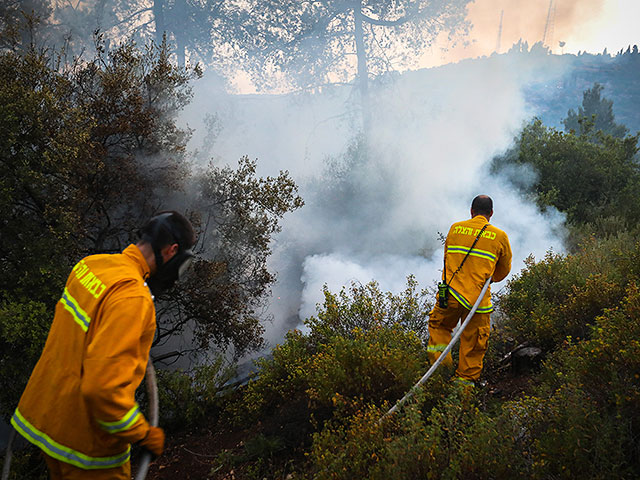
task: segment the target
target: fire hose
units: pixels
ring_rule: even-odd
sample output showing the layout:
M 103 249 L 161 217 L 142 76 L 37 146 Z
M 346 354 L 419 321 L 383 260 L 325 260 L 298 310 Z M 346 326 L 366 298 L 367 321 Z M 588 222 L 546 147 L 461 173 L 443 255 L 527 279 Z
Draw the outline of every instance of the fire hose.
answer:
M 457 341 L 475 313 L 491 282 L 491 276 L 486 281 L 481 291 L 472 308 L 460 327 L 454 335 L 448 345 L 419 381 L 409 390 L 405 396 L 401 399 L 384 415 L 380 418 L 379 423 L 383 421 L 387 417 L 396 412 L 401 406 L 405 404 L 408 399 L 413 396 L 417 389 L 427 381 L 428 379 L 435 371 L 449 353 Z
M 145 382 L 149 399 L 149 421 L 152 426 L 157 427 L 159 419 L 159 407 L 156 375 L 151 358 L 150 357 L 147 365 Z M 145 451 L 141 459 L 137 474 L 136 475 L 135 480 L 144 480 L 147 474 L 148 469 L 152 456 L 150 452 Z
M 159 412 L 159 407 L 157 385 L 155 370 L 151 359 L 149 359 L 146 370 L 146 377 L 145 381 L 149 400 L 149 421 L 152 426 L 158 426 Z M 12 458 L 12 444 L 16 433 L 15 429 L 11 428 L 7 445 L 6 450 L 2 473 L 0 480 L 8 480 L 9 476 L 10 466 Z M 135 480 L 144 480 L 146 476 L 152 456 L 150 452 L 145 451 L 141 458 Z

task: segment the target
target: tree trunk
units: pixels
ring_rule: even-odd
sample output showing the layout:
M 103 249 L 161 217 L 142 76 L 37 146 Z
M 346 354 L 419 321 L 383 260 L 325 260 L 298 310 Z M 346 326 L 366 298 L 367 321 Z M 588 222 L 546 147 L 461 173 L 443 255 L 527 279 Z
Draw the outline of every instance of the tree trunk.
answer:
M 356 47 L 358 85 L 360 93 L 363 122 L 364 135 L 368 134 L 370 127 L 370 103 L 368 87 L 368 74 L 366 52 L 366 47 L 364 39 L 363 24 L 363 19 L 360 1 L 354 9 L 354 20 L 355 26 L 354 31 Z
M 162 45 L 163 37 L 166 32 L 166 25 L 164 13 L 164 0 L 154 0 L 153 7 L 153 11 L 155 27 L 155 40 L 158 45 Z
M 188 30 L 187 15 L 187 6 L 185 0 L 176 0 L 173 11 L 173 32 L 176 44 L 176 54 L 179 67 L 184 67 L 186 62 L 186 39 L 189 34 Z
M 176 34 L 176 53 L 178 65 L 180 67 L 184 67 L 186 60 L 185 47 L 185 43 L 181 34 Z

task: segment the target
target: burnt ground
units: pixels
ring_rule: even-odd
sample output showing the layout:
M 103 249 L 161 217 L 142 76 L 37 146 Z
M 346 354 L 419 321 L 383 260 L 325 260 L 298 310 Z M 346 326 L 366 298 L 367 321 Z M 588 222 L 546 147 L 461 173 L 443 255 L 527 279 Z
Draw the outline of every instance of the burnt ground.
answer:
M 250 433 L 246 431 L 213 431 L 206 428 L 194 433 L 185 432 L 169 436 L 164 454 L 153 462 L 149 469 L 147 480 L 174 479 L 186 480 L 193 479 L 232 479 L 239 478 L 233 468 L 228 468 L 225 461 L 225 452 L 241 451 L 243 441 Z
M 276 413 L 270 418 L 243 430 L 221 425 L 218 421 L 216 425 L 204 425 L 196 431 L 169 433 L 164 454 L 152 463 L 147 476 L 147 480 L 198 480 L 202 479 L 219 480 L 279 479 L 286 480 L 294 477 L 293 472 L 305 471 L 305 458 L 303 449 L 299 446 L 303 437 L 308 439 L 310 426 L 300 423 L 292 412 L 281 411 Z M 482 403 L 495 405 L 518 398 L 531 391 L 533 377 L 529 375 L 515 375 L 510 371 L 497 372 L 481 387 L 480 398 Z M 275 434 L 284 440 L 283 444 L 269 444 L 269 439 Z M 259 459 L 251 453 L 250 444 L 259 450 Z M 256 447 L 256 439 L 266 439 Z
M 153 462 L 149 469 L 147 480 L 187 480 L 192 479 L 235 480 L 263 478 L 288 480 L 292 471 L 300 471 L 305 461 L 304 452 L 281 445 L 274 448 L 273 455 L 265 454 L 264 446 L 260 458 L 250 452 L 249 446 L 256 443 L 255 438 L 268 438 L 261 435 L 263 428 L 260 424 L 250 429 L 238 430 L 220 429 L 216 431 L 204 429 L 196 433 L 185 432 L 173 435 L 167 441 L 165 453 Z M 286 455 L 276 455 L 286 450 Z

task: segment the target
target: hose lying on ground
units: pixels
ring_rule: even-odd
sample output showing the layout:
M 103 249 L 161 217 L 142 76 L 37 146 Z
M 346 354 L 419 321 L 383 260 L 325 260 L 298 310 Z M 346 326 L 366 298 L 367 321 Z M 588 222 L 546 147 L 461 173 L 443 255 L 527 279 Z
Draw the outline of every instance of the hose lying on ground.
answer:
M 157 384 L 155 370 L 151 358 L 149 358 L 146 371 L 146 386 L 149 399 L 149 423 L 156 428 L 158 425 L 159 410 Z M 135 480 L 144 480 L 146 476 L 152 456 L 150 452 L 145 451 L 141 459 L 137 474 L 136 475 Z
M 478 297 L 468 315 L 445 349 L 427 372 L 423 376 L 409 391 L 405 396 L 401 399 L 384 415 L 380 418 L 379 422 L 381 422 L 387 417 L 396 412 L 415 392 L 417 388 L 426 382 L 428 378 L 432 375 L 440 364 L 448 354 L 457 341 L 475 313 L 490 284 L 491 278 L 488 278 L 485 283 Z

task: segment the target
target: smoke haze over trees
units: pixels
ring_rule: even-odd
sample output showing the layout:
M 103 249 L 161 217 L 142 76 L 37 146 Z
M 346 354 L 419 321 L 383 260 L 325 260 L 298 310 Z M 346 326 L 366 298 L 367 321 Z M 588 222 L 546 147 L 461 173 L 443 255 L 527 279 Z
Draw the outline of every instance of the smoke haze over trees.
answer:
M 384 276 L 396 292 L 411 272 L 428 286 L 439 270 L 437 231 L 444 231 L 453 218 L 466 217 L 470 197 L 482 190 L 493 194 L 498 206 L 495 221 L 510 231 L 521 262 L 530 252 L 540 256 L 549 246 L 561 250 L 561 216 L 549 210 L 543 216 L 487 171 L 488 160 L 507 147 L 527 116 L 540 110 L 545 123 L 558 106 L 557 91 L 578 90 L 589 71 L 618 87 L 616 75 L 627 78 L 625 96 L 633 98 L 637 48 L 611 55 L 552 56 L 542 45 L 517 44 L 505 55 L 401 75 L 391 71 L 391 55 L 400 55 L 396 61 L 411 60 L 409 53 L 428 44 L 438 29 L 418 38 L 410 33 L 439 17 L 451 31 L 463 33 L 465 2 L 433 4 L 445 10 L 424 10 L 421 2 L 392 5 L 360 3 L 360 12 L 372 27 L 363 31 L 366 46 L 367 78 L 371 77 L 372 112 L 371 145 L 365 145 L 360 135 L 359 107 L 351 86 L 327 86 L 322 92 L 283 96 L 229 96 L 226 83 L 213 71 L 187 88 L 183 70 L 170 71 L 170 62 L 188 57 L 211 60 L 211 48 L 220 47 L 242 64 L 248 51 L 228 39 L 246 34 L 214 22 L 215 18 L 276 35 L 268 18 L 278 10 L 265 10 L 266 19 L 257 15 L 240 22 L 241 7 L 235 4 L 161 0 L 137 4 L 110 1 L 47 5 L 16 1 L 2 5 L 4 45 L 26 49 L 33 41 L 68 47 L 57 62 L 70 62 L 72 52 L 90 51 L 92 29 L 73 29 L 80 24 L 102 27 L 103 41 L 98 40 L 98 64 L 107 65 L 113 60 L 114 73 L 98 74 L 100 65 L 82 71 L 84 95 L 77 96 L 77 104 L 97 118 L 112 118 L 90 128 L 100 150 L 87 152 L 88 157 L 105 155 L 105 171 L 91 180 L 100 187 L 88 189 L 96 211 L 115 211 L 108 224 L 92 223 L 86 228 L 94 248 L 115 249 L 122 241 L 114 226 L 140 219 L 123 214 L 104 193 L 123 178 L 138 179 L 130 194 L 149 211 L 158 203 L 140 194 L 153 186 L 154 196 L 177 188 L 169 182 L 187 175 L 186 159 L 206 165 L 209 152 L 221 165 L 246 155 L 261 158 L 255 172 L 269 176 L 287 168 L 300 185 L 308 206 L 286 221 L 269 258 L 262 256 L 258 262 L 269 262 L 270 273 L 261 273 L 267 285 L 279 274 L 270 306 L 275 321 L 268 339 L 276 342 L 287 329 L 314 312 L 324 282 L 337 287 L 355 278 L 364 281 Z M 322 84 L 331 79 L 328 72 L 343 72 L 339 80 L 357 82 L 357 64 L 332 64 L 327 34 L 336 32 L 343 49 L 356 48 L 353 9 L 341 11 L 327 2 L 319 12 L 290 11 L 296 56 L 285 52 L 282 38 L 257 55 L 259 45 L 248 45 L 259 60 L 288 60 L 288 65 L 321 66 L 322 75 L 307 78 L 301 85 Z M 132 46 L 116 48 L 116 40 L 130 34 L 140 42 L 167 40 L 160 68 L 144 72 L 145 56 Z M 136 176 L 131 165 L 112 178 L 107 165 L 119 162 L 126 166 L 134 154 L 151 176 Z M 320 57 L 310 56 L 318 43 L 302 41 L 313 30 L 326 45 Z M 330 30 L 309 29 L 302 20 L 316 21 Z M 156 96 L 156 88 L 173 90 L 173 97 Z M 131 84 L 116 85 L 118 76 L 124 74 Z M 185 178 L 184 190 L 199 188 Z M 195 101 L 188 105 L 191 86 L 195 87 Z M 201 149 L 190 158 L 187 150 L 193 146 Z M 393 50 L 394 41 L 410 49 Z M 250 310 L 265 307 L 240 303 Z M 183 36 L 192 31 L 191 45 Z M 300 205 L 292 195 L 290 206 Z M 229 36 L 214 38 L 213 31 Z M 258 332 L 257 322 L 248 331 Z M 615 102 L 624 109 L 629 102 Z
M 497 468 L 514 476 L 556 476 L 563 463 L 590 466 L 589 458 L 555 460 L 549 466 L 535 463 L 566 444 L 579 445 L 605 425 L 598 449 L 623 445 L 614 459 L 600 455 L 592 471 L 631 475 L 639 470 L 627 457 L 637 428 L 638 396 L 621 378 L 637 379 L 637 345 L 629 344 L 624 333 L 637 331 L 637 199 L 640 182 L 635 131 L 640 127 L 637 47 L 612 55 L 553 55 L 541 44 L 516 43 L 508 53 L 427 70 L 395 72 L 396 61 L 406 69 L 439 29 L 463 34 L 465 1 L 435 2 L 436 12 L 422 11 L 427 2 L 357 2 L 342 12 L 338 3 L 321 0 L 314 9 L 278 10 L 278 2 L 213 3 L 190 0 L 134 2 L 107 1 L 51 4 L 12 2 L 1 5 L 0 102 L 1 109 L 0 196 L 2 234 L 0 238 L 0 372 L 7 385 L 0 398 L 3 413 L 11 411 L 40 351 L 67 272 L 82 254 L 119 250 L 135 238 L 135 228 L 155 210 L 173 207 L 187 212 L 199 228 L 198 259 L 187 281 L 158 303 L 158 336 L 153 355 L 229 353 L 232 358 L 282 344 L 261 363 L 262 376 L 246 390 L 250 393 L 231 406 L 221 400 L 221 387 L 230 378 L 219 359 L 193 374 L 166 374 L 163 393 L 175 400 L 168 414 L 176 426 L 229 416 L 254 423 L 281 408 L 303 418 L 291 427 L 317 473 L 327 464 L 345 478 L 368 478 L 372 450 L 387 456 L 375 475 L 389 479 L 394 459 L 407 441 L 433 452 L 437 469 L 448 458 L 462 458 L 456 467 L 463 477 L 472 455 L 478 477 Z M 371 429 L 384 404 L 400 396 L 424 368 L 424 324 L 432 287 L 443 268 L 440 235 L 454 221 L 468 217 L 471 198 L 482 192 L 493 196 L 495 209 L 492 222 L 509 233 L 515 256 L 512 283 L 497 292 L 504 298 L 506 327 L 512 338 L 498 340 L 493 365 L 517 343 L 538 340 L 553 360 L 537 395 L 499 411 L 475 416 L 440 395 L 451 388 L 443 379 L 423 399 L 428 421 L 416 410 L 392 432 Z M 286 84 L 317 88 L 276 95 L 233 95 L 228 84 L 239 65 L 249 70 L 266 62 L 273 67 L 259 72 Z M 510 452 L 513 431 L 531 434 L 515 443 L 519 453 L 533 452 L 533 464 L 496 465 L 495 451 Z M 444 427 L 464 419 L 460 438 L 479 449 L 439 449 Z M 359 89 L 366 79 L 371 123 L 363 133 Z M 265 441 L 258 471 L 286 449 Z M 613 395 L 598 394 L 599 380 L 589 372 L 600 364 L 603 371 Z M 418 451 L 406 468 L 428 473 Z M 588 344 L 562 343 L 577 332 Z M 627 431 L 612 420 L 617 414 L 629 419 Z M 340 463 L 352 453 L 363 462 L 352 465 Z M 423 28 L 436 17 L 444 23 L 431 30 Z M 605 332 L 590 329 L 597 325 L 622 327 Z M 607 348 L 626 353 L 608 359 Z M 557 429 L 543 438 L 548 422 Z M 365 23 L 358 38 L 357 16 Z M 574 374 L 559 378 L 553 369 Z M 240 41 L 251 32 L 253 44 Z M 569 131 L 555 129 L 565 120 Z

